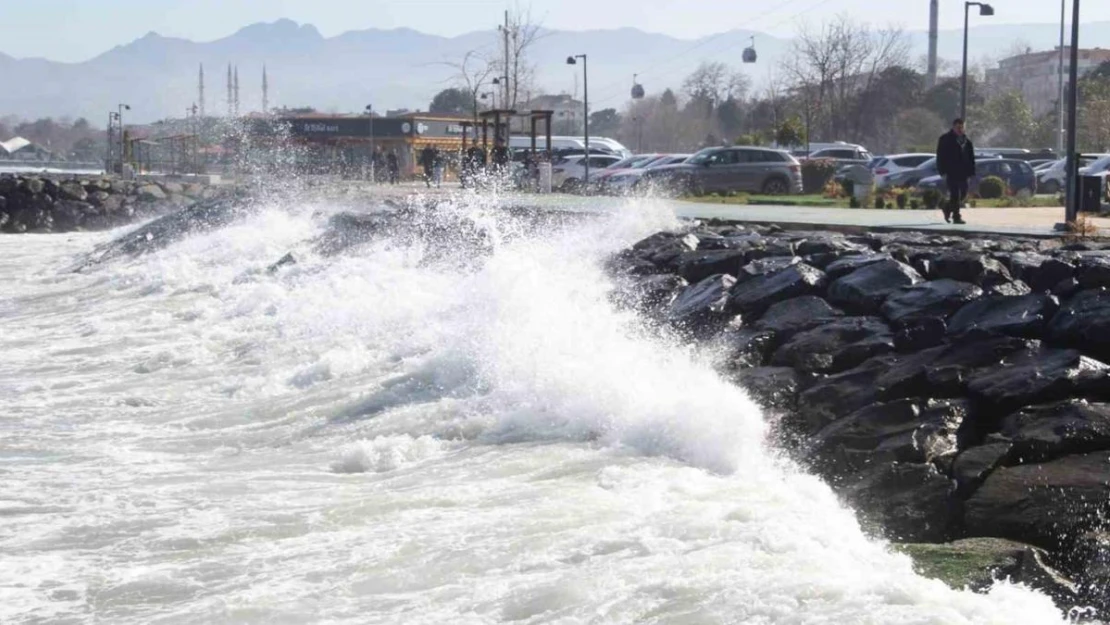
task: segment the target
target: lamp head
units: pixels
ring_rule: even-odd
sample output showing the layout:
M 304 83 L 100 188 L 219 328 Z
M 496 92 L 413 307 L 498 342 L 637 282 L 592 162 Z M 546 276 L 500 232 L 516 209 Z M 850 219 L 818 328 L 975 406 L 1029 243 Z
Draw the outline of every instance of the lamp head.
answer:
M 123 104 L 124 109 L 130 111 L 131 109 L 131 107 L 127 104 Z
M 566 62 L 569 65 L 576 65 L 576 60 L 574 56 L 568 56 Z
M 983 3 L 979 5 L 980 13 L 979 11 L 980 16 L 993 16 L 995 13 L 993 8 L 991 5 Z
M 500 85 L 500 78 L 496 77 L 492 79 L 492 84 L 496 85 Z
M 372 105 L 369 104 L 365 106 L 365 110 L 368 112 L 372 111 Z

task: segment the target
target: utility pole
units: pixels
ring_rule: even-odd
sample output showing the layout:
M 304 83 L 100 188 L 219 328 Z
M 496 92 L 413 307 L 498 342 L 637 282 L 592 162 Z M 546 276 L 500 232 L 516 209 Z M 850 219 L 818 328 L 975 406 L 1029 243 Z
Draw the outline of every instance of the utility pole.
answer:
M 234 113 L 236 117 L 239 116 L 240 110 L 240 96 L 238 72 L 237 66 L 236 64 L 234 71 Z
M 205 87 L 204 82 L 204 72 L 203 63 L 201 63 L 199 68 L 198 87 L 199 116 L 204 117 L 205 115 L 205 96 L 204 91 Z
M 226 93 L 227 101 L 227 113 L 228 117 L 233 117 L 233 107 L 232 70 L 230 62 L 227 68 L 227 89 Z
M 502 108 L 508 108 L 510 88 L 509 70 L 510 68 L 509 57 L 510 53 L 509 40 L 510 31 L 509 30 L 509 12 L 505 9 L 504 16 L 504 25 L 502 29 L 504 44 L 504 73 L 505 79 L 504 90 L 502 98 Z
M 1067 143 L 1066 151 L 1067 201 L 1065 221 L 1069 223 L 1074 222 L 1078 216 L 1080 201 L 1080 191 L 1078 187 L 1078 169 L 1079 163 L 1076 152 L 1077 146 L 1077 116 L 1078 80 L 1079 14 L 1080 0 L 1073 0 L 1072 26 L 1068 92 Z
M 268 112 L 268 80 L 266 66 L 264 63 L 263 67 L 262 78 L 262 111 L 264 114 Z
M 937 53 L 938 39 L 939 17 L 939 0 L 930 0 L 930 9 L 928 50 L 927 71 L 926 84 L 929 89 L 935 87 L 937 79 Z
M 1065 37 L 1066 5 L 1066 0 L 1061 0 L 1061 11 L 1058 76 L 1058 119 L 1056 124 L 1057 144 L 1058 153 L 1062 156 L 1064 156 L 1066 136 L 1065 125 L 1065 93 L 1064 89 Z

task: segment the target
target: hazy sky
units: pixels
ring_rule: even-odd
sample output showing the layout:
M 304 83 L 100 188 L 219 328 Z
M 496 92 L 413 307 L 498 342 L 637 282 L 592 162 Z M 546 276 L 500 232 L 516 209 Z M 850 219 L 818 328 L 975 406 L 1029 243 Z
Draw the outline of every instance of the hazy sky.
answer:
M 530 5 L 533 16 L 547 28 L 576 30 L 627 27 L 691 38 L 736 28 L 747 28 L 787 36 L 801 17 L 815 22 L 842 12 L 871 23 L 896 23 L 914 31 L 927 29 L 929 0 L 518 0 L 175 0 L 0 0 L 0 52 L 17 57 L 42 57 L 62 61 L 81 61 L 150 32 L 202 41 L 225 37 L 248 23 L 286 18 L 315 25 L 325 37 L 349 30 L 406 27 L 433 34 L 450 35 L 496 26 L 505 8 Z M 997 13 L 991 23 L 1058 23 L 1060 6 L 1058 0 L 992 0 Z M 941 0 L 941 28 L 961 28 L 963 0 Z M 1110 20 L 1110 0 L 1085 0 L 1080 22 Z

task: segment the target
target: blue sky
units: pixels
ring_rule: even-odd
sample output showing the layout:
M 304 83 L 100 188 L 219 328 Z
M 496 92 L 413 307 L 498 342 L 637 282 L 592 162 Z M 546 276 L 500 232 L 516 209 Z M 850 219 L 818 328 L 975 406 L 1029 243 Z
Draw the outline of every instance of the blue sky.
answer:
M 628 27 L 690 38 L 736 28 L 748 28 L 788 36 L 800 18 L 815 22 L 840 14 L 876 24 L 897 24 L 916 31 L 927 28 L 928 0 L 549 0 L 515 1 L 489 0 L 0 0 L 0 52 L 17 57 L 40 57 L 69 62 L 85 60 L 117 45 L 127 43 L 150 32 L 202 41 L 221 38 L 250 23 L 286 18 L 315 25 L 325 37 L 350 30 L 406 27 L 433 34 L 452 35 L 495 26 L 504 9 L 518 5 L 531 7 L 532 14 L 546 27 L 571 30 Z M 992 0 L 997 13 L 992 23 L 1051 23 L 1059 21 L 1059 0 Z M 941 0 L 941 28 L 961 27 L 963 0 Z M 1110 0 L 1085 0 L 1081 22 L 1110 20 Z

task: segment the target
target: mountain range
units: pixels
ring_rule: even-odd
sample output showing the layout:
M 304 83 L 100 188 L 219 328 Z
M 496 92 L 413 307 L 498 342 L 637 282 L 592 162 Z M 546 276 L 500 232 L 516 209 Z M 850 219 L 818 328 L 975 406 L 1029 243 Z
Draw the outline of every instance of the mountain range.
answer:
M 0 85 L 15 87 L 0 89 L 0 116 L 13 114 L 23 118 L 83 116 L 100 126 L 120 102 L 132 106 L 124 121 L 131 123 L 183 116 L 198 99 L 198 68 L 203 63 L 206 74 L 206 112 L 211 115 L 227 112 L 227 67 L 238 67 L 241 112 L 261 110 L 262 65 L 268 69 L 270 106 L 311 106 L 326 113 L 360 111 L 369 103 L 378 111 L 400 108 L 425 109 L 435 93 L 455 83 L 456 70 L 449 65 L 473 49 L 497 55 L 499 38 L 496 31 L 479 31 L 447 38 L 407 29 L 351 31 L 326 39 L 313 25 L 283 20 L 249 25 L 225 38 L 203 43 L 152 33 L 80 63 L 63 63 L 37 58 L 17 59 L 0 52 Z M 733 30 L 691 41 L 624 27 L 616 30 L 558 31 L 545 29 L 529 54 L 536 65 L 536 86 L 545 93 L 583 94 L 581 66 L 565 65 L 568 54 L 588 54 L 590 109 L 625 106 L 635 73 L 649 94 L 680 87 L 683 79 L 703 60 L 723 61 L 749 74 L 755 86 L 764 83 L 791 48 L 791 40 L 749 30 Z M 1052 49 L 1058 44 L 1059 24 L 984 25 L 971 28 L 971 61 L 1002 57 L 1024 43 L 1034 50 Z M 1082 47 L 1110 47 L 1110 22 L 1081 24 Z M 939 52 L 942 59 L 958 61 L 961 53 L 962 31 L 940 31 Z M 928 35 L 923 31 L 907 31 L 913 60 L 924 57 Z M 760 58 L 754 65 L 743 65 L 739 57 L 753 39 Z

